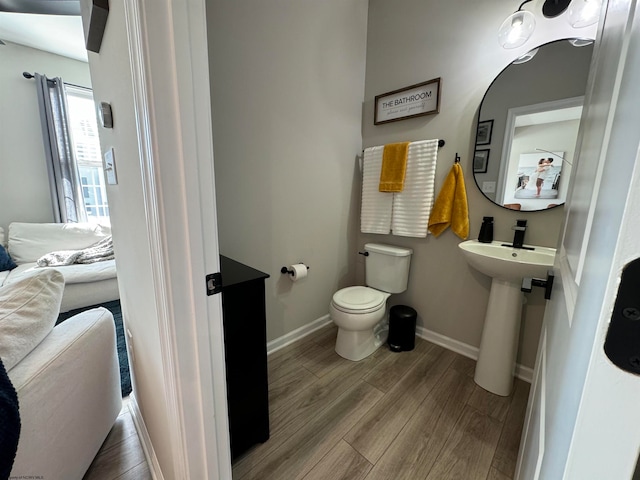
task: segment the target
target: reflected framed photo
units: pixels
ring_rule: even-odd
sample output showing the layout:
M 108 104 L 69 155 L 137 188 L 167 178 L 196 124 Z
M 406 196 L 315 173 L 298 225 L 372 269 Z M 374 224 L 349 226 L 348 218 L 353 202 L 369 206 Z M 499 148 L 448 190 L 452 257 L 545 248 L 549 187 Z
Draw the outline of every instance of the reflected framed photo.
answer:
M 490 120 L 483 121 L 478 123 L 476 138 L 476 145 L 487 145 L 491 143 L 491 139 L 494 119 Z
M 481 150 L 476 150 L 474 155 L 473 166 L 473 173 L 486 173 L 488 164 L 490 149 L 483 149 Z

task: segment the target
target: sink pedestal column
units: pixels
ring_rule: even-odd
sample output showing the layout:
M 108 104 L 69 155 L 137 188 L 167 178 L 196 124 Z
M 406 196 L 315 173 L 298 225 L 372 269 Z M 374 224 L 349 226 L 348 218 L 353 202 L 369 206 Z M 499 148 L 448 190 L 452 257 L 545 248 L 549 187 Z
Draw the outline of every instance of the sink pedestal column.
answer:
M 520 285 L 512 282 L 494 278 L 492 282 L 489 299 L 475 373 L 474 379 L 477 384 L 486 390 L 498 395 L 507 396 L 511 393 L 513 381 L 521 321 L 523 295 L 520 289 Z

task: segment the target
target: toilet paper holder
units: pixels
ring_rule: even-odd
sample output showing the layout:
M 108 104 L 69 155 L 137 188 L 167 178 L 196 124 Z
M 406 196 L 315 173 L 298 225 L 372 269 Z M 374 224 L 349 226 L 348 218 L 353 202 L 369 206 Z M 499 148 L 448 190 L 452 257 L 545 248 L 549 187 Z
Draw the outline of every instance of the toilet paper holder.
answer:
M 283 266 L 280 271 L 281 271 L 281 274 L 286 274 L 293 275 L 293 270 L 289 270 L 286 266 Z M 308 271 L 310 268 L 310 267 L 306 265 L 305 265 Z M 302 263 L 304 262 L 300 262 L 298 263 Z

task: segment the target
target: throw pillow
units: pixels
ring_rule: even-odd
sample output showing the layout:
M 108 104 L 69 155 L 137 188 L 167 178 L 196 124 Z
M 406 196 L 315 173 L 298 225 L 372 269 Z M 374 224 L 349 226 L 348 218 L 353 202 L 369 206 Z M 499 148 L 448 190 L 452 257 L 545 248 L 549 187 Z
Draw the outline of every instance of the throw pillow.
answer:
M 36 347 L 49 333 L 52 329 L 59 313 L 64 287 L 64 277 L 60 272 L 54 269 L 46 269 L 27 275 L 15 282 L 0 288 L 0 356 L 7 370 L 10 370 Z
M 16 263 L 12 260 L 5 248 L 0 244 L 0 272 L 2 271 L 11 270 L 17 267 Z

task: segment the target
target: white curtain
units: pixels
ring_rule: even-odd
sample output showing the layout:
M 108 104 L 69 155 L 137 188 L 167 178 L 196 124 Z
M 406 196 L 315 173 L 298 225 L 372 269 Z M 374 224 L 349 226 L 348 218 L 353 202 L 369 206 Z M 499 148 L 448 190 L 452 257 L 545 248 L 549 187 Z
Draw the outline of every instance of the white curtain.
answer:
M 75 222 L 83 222 L 87 220 L 85 211 L 77 165 L 68 121 L 66 96 L 63 82 L 61 78 L 48 79 L 46 76 L 35 73 L 44 144 L 55 221 L 64 223 Z

